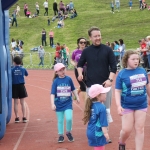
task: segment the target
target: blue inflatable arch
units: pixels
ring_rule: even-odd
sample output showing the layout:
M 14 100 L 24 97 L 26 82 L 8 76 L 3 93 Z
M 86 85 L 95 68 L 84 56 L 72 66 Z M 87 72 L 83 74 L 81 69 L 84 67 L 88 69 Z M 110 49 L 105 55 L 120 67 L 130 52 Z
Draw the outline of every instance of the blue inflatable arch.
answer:
M 0 3 L 0 86 L 1 84 L 0 91 L 0 138 L 1 140 L 4 136 L 6 129 L 6 124 L 9 123 L 10 119 L 11 119 L 12 107 L 12 90 L 11 71 L 11 62 L 9 46 L 9 13 L 8 9 L 18 0 L 1 0 Z

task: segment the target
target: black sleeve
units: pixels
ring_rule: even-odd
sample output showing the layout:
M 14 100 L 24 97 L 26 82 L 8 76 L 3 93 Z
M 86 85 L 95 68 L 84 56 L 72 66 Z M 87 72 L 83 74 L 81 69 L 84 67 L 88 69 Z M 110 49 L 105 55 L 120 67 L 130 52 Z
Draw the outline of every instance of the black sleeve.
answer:
M 85 55 L 86 57 L 85 53 L 86 51 L 84 49 L 83 51 L 80 58 L 78 63 L 77 66 L 78 67 L 84 68 L 83 67 L 86 62 L 86 58 Z
M 115 56 L 112 50 L 110 50 L 109 53 L 109 60 L 110 68 L 110 72 L 116 73 L 117 69 Z

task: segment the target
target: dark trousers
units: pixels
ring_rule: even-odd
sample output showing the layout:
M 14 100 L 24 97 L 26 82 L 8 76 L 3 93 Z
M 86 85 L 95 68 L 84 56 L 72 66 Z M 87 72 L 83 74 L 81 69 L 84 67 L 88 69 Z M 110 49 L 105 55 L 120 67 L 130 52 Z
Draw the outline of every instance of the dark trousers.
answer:
M 37 15 L 39 15 L 39 10 L 35 10 L 37 11 Z
M 76 68 L 74 70 L 75 76 L 80 86 L 80 90 L 84 92 L 86 92 L 86 85 L 84 84 L 85 80 L 84 82 L 78 80 L 78 72 Z M 83 74 L 83 76 L 84 76 L 84 75 Z
M 50 46 L 53 46 L 53 37 L 50 37 Z
M 43 47 L 45 42 L 45 46 L 47 46 L 46 39 L 42 39 L 42 45 Z
M 26 16 L 27 9 L 24 9 L 24 15 Z
M 54 10 L 54 15 L 56 16 L 58 13 L 58 9 L 56 10 Z
M 48 8 L 45 8 L 45 11 L 44 16 L 47 14 L 48 17 Z
M 144 55 L 143 58 L 144 63 L 143 66 L 144 68 L 148 68 L 148 62 L 147 55 Z
M 17 28 L 17 19 L 15 18 L 13 18 L 12 23 L 12 27 L 15 21 L 15 23 Z

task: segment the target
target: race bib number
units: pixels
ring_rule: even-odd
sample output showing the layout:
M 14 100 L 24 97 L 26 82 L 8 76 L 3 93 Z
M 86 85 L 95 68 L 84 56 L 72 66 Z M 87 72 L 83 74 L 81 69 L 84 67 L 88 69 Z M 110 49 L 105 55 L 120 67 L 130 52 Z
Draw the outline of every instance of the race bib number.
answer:
M 143 94 L 144 92 L 144 88 L 147 82 L 147 80 L 144 74 L 137 74 L 139 75 L 134 75 L 130 77 L 131 89 L 131 94 L 132 96 L 139 95 Z
M 71 96 L 71 87 L 69 86 L 60 86 L 62 87 L 58 86 L 57 89 L 57 96 L 60 97 L 67 97 Z

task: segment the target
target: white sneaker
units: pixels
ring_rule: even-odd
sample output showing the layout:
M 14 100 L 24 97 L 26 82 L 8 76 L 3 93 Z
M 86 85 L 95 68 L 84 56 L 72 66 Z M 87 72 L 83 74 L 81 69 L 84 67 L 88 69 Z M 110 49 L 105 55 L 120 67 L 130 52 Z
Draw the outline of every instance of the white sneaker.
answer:
M 108 124 L 109 123 L 113 122 L 113 121 L 112 117 L 110 113 L 110 109 L 106 109 L 107 117 Z

